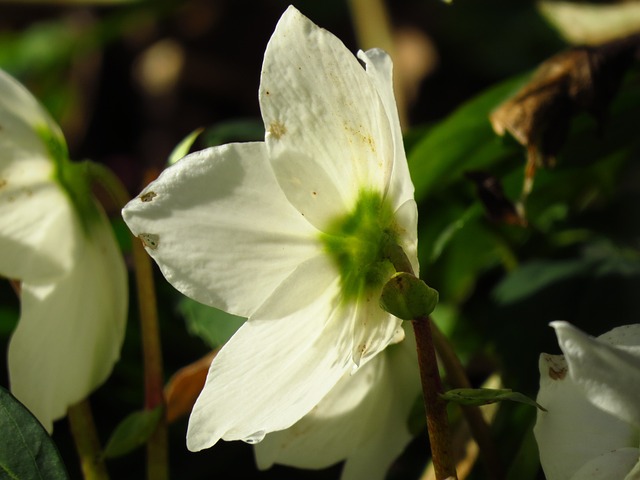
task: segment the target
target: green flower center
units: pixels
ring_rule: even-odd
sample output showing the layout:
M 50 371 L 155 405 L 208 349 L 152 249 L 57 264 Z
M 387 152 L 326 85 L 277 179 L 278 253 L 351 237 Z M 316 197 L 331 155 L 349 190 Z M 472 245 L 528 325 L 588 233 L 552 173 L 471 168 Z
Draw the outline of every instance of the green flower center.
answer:
M 37 134 L 46 147 L 48 153 L 55 166 L 53 180 L 61 186 L 68 196 L 78 215 L 84 231 L 88 233 L 91 222 L 100 216 L 92 194 L 90 178 L 87 169 L 87 163 L 75 163 L 70 161 L 67 147 L 63 139 L 56 135 L 48 127 L 36 128 Z
M 340 273 L 343 295 L 344 300 L 351 300 L 382 286 L 395 271 L 385 252 L 390 244 L 396 244 L 397 236 L 393 212 L 390 206 L 379 193 L 365 190 L 361 192 L 352 212 L 335 219 L 321 236 L 321 240 L 327 253 L 331 256 Z

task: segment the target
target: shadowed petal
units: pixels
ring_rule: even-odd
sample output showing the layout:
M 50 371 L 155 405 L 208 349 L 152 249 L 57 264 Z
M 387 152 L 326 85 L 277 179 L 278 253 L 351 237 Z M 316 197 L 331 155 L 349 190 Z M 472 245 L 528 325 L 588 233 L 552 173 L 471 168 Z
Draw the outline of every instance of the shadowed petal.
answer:
M 132 232 L 145 242 L 148 252 L 156 261 L 169 282 L 186 295 L 196 300 L 240 316 L 249 317 L 293 271 L 301 263 L 319 253 L 316 230 L 293 208 L 279 188 L 267 159 L 263 142 L 226 145 L 191 154 L 166 170 L 123 210 L 123 216 Z
M 639 465 L 639 450 L 636 448 L 623 448 L 616 450 L 604 453 L 591 459 L 571 477 L 571 480 L 637 480 L 640 478 L 637 469 L 635 473 L 630 473 L 633 469 Z
M 68 407 L 84 398 L 106 380 L 119 356 L 125 330 L 127 303 L 126 271 L 108 221 L 102 214 L 101 221 L 92 224 L 89 239 L 79 243 L 80 249 L 73 267 L 68 273 L 50 282 L 26 282 L 22 283 L 21 318 L 10 342 L 8 356 L 10 380 L 12 393 L 31 410 L 48 431 L 52 431 L 52 422 L 65 415 Z
M 571 377 L 582 389 L 585 395 L 596 406 L 627 422 L 640 429 L 640 343 L 633 347 L 618 347 L 604 341 L 588 336 L 567 322 L 552 322 L 551 325 L 555 328 L 559 343 L 568 364 Z M 639 325 L 630 332 L 628 328 L 624 330 L 633 340 L 638 338 Z M 608 339 L 615 338 L 616 334 L 610 332 Z
M 368 478 L 372 480 L 384 478 L 391 463 L 401 452 L 412 437 L 407 429 L 407 418 L 419 391 L 419 380 L 415 355 L 415 343 L 410 334 L 405 341 L 386 350 L 361 368 L 353 375 L 346 374 L 312 411 L 289 429 L 267 435 L 263 442 L 255 446 L 256 459 L 261 470 L 275 463 L 304 468 L 325 468 L 346 458 L 341 480 Z
M 0 232 L 0 274 L 12 278 L 27 280 L 41 280 L 52 275 L 58 275 L 70 267 L 75 246 L 74 242 L 61 240 L 73 238 L 70 233 L 74 227 L 73 212 L 69 199 L 60 187 L 54 183 L 54 161 L 36 130 L 41 129 L 47 132 L 48 136 L 59 145 L 64 146 L 64 140 L 59 128 L 28 91 L 9 75 L 0 70 Z
M 634 440 L 635 433 L 633 428 L 623 421 L 593 405 L 586 397 L 582 389 L 573 379 L 569 373 L 563 356 L 543 354 L 540 357 L 540 390 L 536 401 L 545 408 L 547 412 L 539 410 L 534 432 L 538 444 L 541 462 L 548 480 L 568 480 L 587 462 L 600 454 L 626 446 L 630 446 Z

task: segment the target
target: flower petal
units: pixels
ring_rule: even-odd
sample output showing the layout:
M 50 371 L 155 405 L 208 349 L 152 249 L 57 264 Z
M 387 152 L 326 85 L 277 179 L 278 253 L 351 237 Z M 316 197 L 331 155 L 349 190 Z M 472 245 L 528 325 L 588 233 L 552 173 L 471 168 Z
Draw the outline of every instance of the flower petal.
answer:
M 637 480 L 640 478 L 636 473 L 634 477 L 628 475 L 634 467 L 639 465 L 639 450 L 636 448 L 624 448 L 604 453 L 590 460 L 571 477 L 571 480 Z
M 555 328 L 559 344 L 566 358 L 571 377 L 582 389 L 587 398 L 596 406 L 627 422 L 640 428 L 640 363 L 640 348 L 625 348 L 614 346 L 605 341 L 588 336 L 567 322 L 552 322 L 551 326 Z M 636 332 L 632 338 L 636 338 Z
M 125 330 L 127 307 L 127 279 L 124 264 L 107 219 L 102 215 L 101 220 L 92 224 L 89 239 L 79 242 L 80 248 L 72 269 L 66 274 L 52 281 L 38 282 L 23 282 L 21 304 L 22 314 L 9 346 L 8 358 L 11 389 L 13 394 L 31 410 L 48 431 L 52 431 L 52 422 L 65 415 L 68 407 L 84 398 L 106 380 L 119 356 Z
M 75 212 L 69 199 L 61 188 L 48 179 L 36 178 L 44 171 L 51 172 L 51 164 L 40 159 L 23 159 L 3 165 L 0 171 L 0 253 L 0 274 L 7 277 L 27 281 L 40 281 L 58 275 L 71 268 L 74 257 L 79 226 Z
M 410 333 L 407 339 L 396 346 L 390 347 L 352 375 L 346 374 L 311 412 L 289 429 L 267 435 L 264 441 L 254 447 L 259 468 L 264 469 L 276 463 L 303 468 L 323 468 L 346 459 L 341 479 L 383 479 L 391 463 L 401 452 L 412 437 L 407 429 L 407 419 L 414 402 L 419 394 L 419 381 L 415 351 L 415 342 Z
M 356 366 L 361 366 L 381 352 L 392 342 L 402 338 L 402 321 L 381 308 L 379 304 L 382 287 L 370 292 L 365 296 L 358 299 L 351 322 L 353 326 L 353 361 Z
M 191 154 L 166 170 L 123 210 L 123 216 L 131 231 L 146 243 L 148 252 L 157 262 L 168 281 L 187 296 L 237 315 L 249 317 L 293 271 L 299 264 L 320 252 L 316 231 L 290 204 L 279 187 L 267 159 L 264 143 L 228 144 Z
M 10 161 L 19 156 L 47 158 L 50 153 L 38 134 L 38 130 L 45 130 L 59 145 L 66 145 L 63 135 L 59 127 L 26 88 L 4 71 L 0 70 L 0 165 L 4 166 L 5 162 Z
M 45 130 L 59 145 L 64 145 L 64 139 L 58 127 L 30 93 L 20 84 L 0 69 L 0 253 L 0 273 L 5 276 L 29 281 L 59 274 L 70 267 L 74 246 L 73 242 L 51 241 L 57 239 L 69 238 L 68 232 L 74 228 L 74 220 L 70 202 L 63 190 L 54 183 L 54 164 L 42 139 L 38 136 L 37 129 Z
M 221 438 L 227 440 L 242 440 L 252 443 L 260 442 L 266 433 L 287 428 L 310 411 L 351 367 L 349 344 L 345 344 L 350 325 L 345 320 L 344 307 L 338 304 L 339 281 L 334 268 L 325 255 L 320 255 L 301 265 L 278 289 L 256 314 L 245 323 L 221 350 L 212 363 L 205 386 L 195 405 L 189 421 L 187 444 L 189 449 L 195 451 L 212 446 Z M 306 299 L 307 306 L 287 306 L 287 299 L 296 302 Z M 279 318 L 277 322 L 263 319 Z
M 418 240 L 417 234 L 418 214 L 417 206 L 414 199 L 410 199 L 400 206 L 395 212 L 394 217 L 399 228 L 398 236 L 400 244 L 412 265 L 415 275 L 419 277 L 419 263 L 417 254 Z
M 404 147 L 403 139 L 395 97 L 393 87 L 393 65 L 390 56 L 382 50 L 375 48 L 365 52 L 359 51 L 357 57 L 365 63 L 367 73 L 371 78 L 383 103 L 392 131 L 394 146 L 394 159 L 389 188 L 387 195 L 391 200 L 393 209 L 397 209 L 404 203 L 414 198 L 414 187 L 410 175 Z
M 568 480 L 587 462 L 601 454 L 633 444 L 634 430 L 630 425 L 593 405 L 586 397 L 582 389 L 568 372 L 566 363 L 563 356 L 542 354 L 539 361 L 540 373 L 540 390 L 536 401 L 548 410 L 546 412 L 538 410 L 534 433 L 538 444 L 541 463 L 548 480 Z
M 354 56 L 334 35 L 316 26 L 293 7 L 289 7 L 280 19 L 266 49 L 262 72 L 259 96 L 263 119 L 267 131 L 266 142 L 277 178 L 290 201 L 315 225 L 321 229 L 340 212 L 351 211 L 362 188 L 386 193 L 392 169 L 394 154 L 393 133 L 382 102 L 373 82 Z M 313 165 L 302 168 L 290 166 L 291 161 L 301 164 L 311 161 Z

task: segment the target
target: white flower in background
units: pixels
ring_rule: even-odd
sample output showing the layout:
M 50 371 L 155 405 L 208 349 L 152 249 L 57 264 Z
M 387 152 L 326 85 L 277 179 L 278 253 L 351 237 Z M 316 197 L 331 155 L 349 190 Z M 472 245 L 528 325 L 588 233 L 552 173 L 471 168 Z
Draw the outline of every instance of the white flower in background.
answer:
M 402 246 L 417 273 L 417 210 L 403 146 L 392 86 L 392 65 L 388 56 L 379 50 L 358 53 L 366 70 L 336 37 L 312 23 L 291 6 L 281 18 L 266 49 L 258 98 L 266 130 L 265 142 L 224 145 L 189 155 L 168 169 L 123 209 L 123 217 L 135 235 L 140 237 L 170 283 L 193 299 L 248 319 L 214 359 L 203 390 L 190 416 L 187 443 L 191 450 L 207 449 L 220 439 L 258 442 L 269 432 L 287 429 L 312 410 L 345 375 L 363 364 L 401 337 L 401 321 L 382 310 L 378 304 L 381 288 L 395 270 L 381 252 L 390 242 Z
M 537 402 L 549 411 L 539 411 L 534 431 L 540 452 L 540 458 L 547 480 L 640 480 L 640 324 L 618 327 L 596 338 L 590 337 L 566 322 L 553 322 L 563 355 L 542 354 L 540 358 L 541 382 Z
M 312 411 L 291 427 L 285 430 L 268 434 L 265 439 L 254 447 L 259 468 L 266 469 L 276 463 L 301 468 L 325 468 L 346 459 L 342 472 L 341 480 L 383 480 L 390 466 L 404 449 L 413 437 L 408 427 L 408 420 L 416 400 L 420 398 L 420 384 L 415 341 L 410 328 L 407 337 L 398 344 L 390 346 L 353 374 L 347 373 Z
M 85 398 L 108 377 L 119 354 L 124 335 L 128 294 L 126 271 L 108 220 L 98 204 L 92 197 L 82 164 L 72 164 L 68 158 L 66 143 L 59 128 L 26 89 L 7 74 L 0 70 L 0 275 L 21 281 L 21 316 L 9 344 L 8 361 L 11 392 L 33 412 L 47 430 L 51 432 L 53 421 L 64 416 L 69 406 Z

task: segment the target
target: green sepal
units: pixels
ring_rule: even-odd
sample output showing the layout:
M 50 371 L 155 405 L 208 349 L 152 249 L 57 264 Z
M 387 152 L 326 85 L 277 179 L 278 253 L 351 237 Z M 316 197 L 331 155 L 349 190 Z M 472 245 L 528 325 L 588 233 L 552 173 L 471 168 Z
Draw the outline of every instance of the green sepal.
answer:
M 451 390 L 441 395 L 442 398 L 448 401 L 468 406 L 478 406 L 490 404 L 506 400 L 518 402 L 532 406 L 544 411 L 547 410 L 536 402 L 523 394 L 518 392 L 514 392 L 510 389 L 491 389 L 482 388 L 478 389 L 457 389 Z
M 65 480 L 69 478 L 56 446 L 49 435 L 35 417 L 17 400 L 6 389 L 0 387 L 0 439 L 0 478 L 27 480 L 36 478 L 56 480 Z
M 89 228 L 92 222 L 99 218 L 99 211 L 91 189 L 91 183 L 90 166 L 88 161 L 76 163 L 70 160 L 67 146 L 64 137 L 45 126 L 36 128 L 37 135 L 43 143 L 51 160 L 55 166 L 53 173 L 53 181 L 59 184 L 69 198 L 77 213 L 85 233 L 89 233 Z
M 403 320 L 415 320 L 421 318 L 425 318 L 432 313 L 438 302 L 438 292 L 430 287 L 424 282 L 410 273 L 400 272 L 392 276 L 391 278 L 383 287 L 380 299 L 380 306 L 385 310 L 395 316 Z
M 135 412 L 127 416 L 116 428 L 109 439 L 103 453 L 105 458 L 113 458 L 122 456 L 145 444 L 151 436 L 156 430 L 164 414 L 164 409 L 161 405 L 152 410 L 144 410 Z

